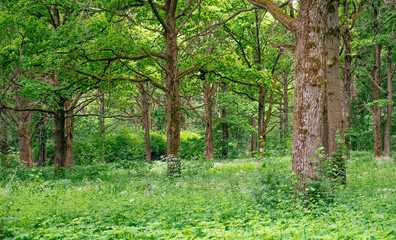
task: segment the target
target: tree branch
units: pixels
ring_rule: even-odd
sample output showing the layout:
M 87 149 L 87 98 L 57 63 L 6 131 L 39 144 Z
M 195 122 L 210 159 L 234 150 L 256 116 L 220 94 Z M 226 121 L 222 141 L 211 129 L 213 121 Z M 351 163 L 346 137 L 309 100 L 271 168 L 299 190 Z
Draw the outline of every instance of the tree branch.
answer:
M 296 21 L 297 20 L 289 16 L 278 6 L 271 0 L 248 0 L 254 5 L 263 8 L 269 12 L 270 12 L 272 16 L 282 24 L 288 29 L 294 32 L 295 31 L 295 27 L 294 25 Z

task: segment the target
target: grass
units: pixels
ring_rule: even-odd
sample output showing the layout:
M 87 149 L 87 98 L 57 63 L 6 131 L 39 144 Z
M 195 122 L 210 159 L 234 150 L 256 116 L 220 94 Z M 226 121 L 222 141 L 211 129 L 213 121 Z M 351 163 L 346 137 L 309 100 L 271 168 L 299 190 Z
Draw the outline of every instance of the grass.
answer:
M 150 165 L 136 165 L 134 170 L 117 169 L 116 165 L 103 165 L 88 167 L 77 166 L 66 171 L 65 177 L 61 179 L 53 176 L 51 168 L 18 169 L 15 177 L 10 181 L 15 170 L 2 171 L 0 182 L 0 224 L 2 232 L 0 239 L 396 239 L 395 211 L 396 201 L 396 164 L 387 162 L 379 165 L 366 153 L 355 153 L 348 165 L 348 187 L 336 189 L 331 199 L 319 199 L 318 203 L 307 208 L 302 204 L 294 201 L 290 193 L 291 165 L 291 157 L 270 158 L 258 163 L 253 160 L 239 160 L 218 163 L 184 162 L 183 177 L 173 180 L 166 178 L 166 165 L 160 161 Z

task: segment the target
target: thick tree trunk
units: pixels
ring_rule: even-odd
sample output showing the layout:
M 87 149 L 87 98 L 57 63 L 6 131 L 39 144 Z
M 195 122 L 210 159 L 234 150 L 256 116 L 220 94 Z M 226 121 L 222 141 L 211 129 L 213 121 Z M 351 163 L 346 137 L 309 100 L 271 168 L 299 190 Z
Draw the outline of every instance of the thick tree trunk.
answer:
M 41 119 L 38 127 L 39 129 L 39 143 L 38 162 L 38 166 L 42 167 L 43 166 L 44 166 L 46 162 L 47 144 L 46 146 L 47 140 L 47 136 L 45 126 L 45 120 L 43 119 Z
M 18 132 L 19 137 L 18 139 L 20 161 L 27 167 L 32 167 L 33 165 L 33 156 L 31 143 L 32 141 L 31 125 L 32 121 L 32 112 L 28 111 L 19 111 L 17 115 L 18 115 L 17 123 L 18 127 Z M 25 108 L 25 107 L 30 104 L 25 104 L 25 99 L 19 96 L 16 96 L 16 102 L 18 107 L 21 108 Z
M 340 75 L 339 48 L 340 50 L 339 31 L 338 2 L 338 0 L 330 0 L 328 6 L 327 11 L 326 32 L 325 37 L 326 73 L 326 83 L 325 87 L 326 93 L 325 97 L 326 99 L 325 113 L 327 121 L 327 132 L 324 138 L 324 151 L 330 155 L 337 152 L 338 148 L 337 135 L 338 133 L 343 140 L 342 123 L 342 101 L 341 97 L 342 81 Z M 344 163 L 338 163 L 343 166 L 344 166 Z M 340 159 L 338 160 L 342 161 L 344 160 Z
M 58 173 L 63 171 L 63 170 L 66 166 L 66 155 L 67 149 L 66 145 L 65 128 L 66 114 L 64 108 L 64 100 L 63 103 L 61 102 L 57 104 L 59 104 L 60 109 L 55 110 L 54 121 L 54 159 L 55 173 Z
M 339 55 L 340 43 L 338 5 L 338 0 L 330 0 L 327 9 L 327 15 L 325 41 L 326 71 L 325 98 L 325 106 L 324 117 L 327 121 L 324 133 L 323 142 L 324 152 L 329 156 L 333 157 L 333 163 L 337 169 L 334 177 L 338 177 L 344 185 L 346 182 L 346 159 L 344 155 L 345 154 L 339 147 L 338 139 L 342 141 L 344 140 L 343 124 L 343 108 L 341 92 L 342 90 L 342 80 L 340 76 L 340 66 Z
M 299 16 L 305 16 L 298 19 L 298 26 L 295 30 L 296 41 L 295 60 L 295 98 L 294 111 L 293 134 L 293 157 L 292 168 L 299 180 L 298 191 L 304 191 L 307 179 L 317 180 L 316 174 L 319 161 L 312 161 L 312 159 L 317 159 L 315 153 L 317 149 L 323 146 L 321 139 L 323 135 L 323 123 L 325 76 L 324 35 L 325 27 L 325 0 L 308 0 L 306 1 L 301 1 Z
M 167 172 L 169 177 L 176 177 L 181 175 L 181 166 L 179 157 L 180 149 L 180 106 L 179 87 L 178 64 L 178 47 L 177 43 L 176 20 L 175 13 L 177 4 L 177 0 L 169 0 L 166 5 L 166 10 L 165 23 L 167 28 L 165 32 L 166 48 L 165 56 L 166 60 L 166 87 L 168 90 L 166 93 L 167 106 L 166 104 L 167 120 L 167 153 L 168 157 L 167 164 Z
M 393 104 L 388 104 L 387 107 L 387 115 L 385 127 L 384 138 L 384 157 L 389 159 L 390 157 L 390 144 L 391 126 L 392 120 Z M 392 81 L 394 73 L 393 64 L 391 55 L 392 51 L 392 47 L 390 46 L 388 47 L 387 62 L 387 100 L 392 101 L 393 101 L 393 87 L 392 85 L 393 81 Z M 393 39 L 393 33 L 392 31 L 391 39 Z
M 229 128 L 228 124 L 225 120 L 227 117 L 227 111 L 225 107 L 222 107 L 221 112 L 221 118 L 223 121 L 221 125 L 222 127 L 222 142 L 221 140 L 222 148 L 222 158 L 225 159 L 228 157 L 228 150 L 229 132 Z M 224 83 L 220 85 L 223 93 L 227 93 L 228 91 L 228 86 Z
M 146 161 L 150 163 L 152 159 L 151 158 L 150 137 L 150 112 L 149 99 L 147 91 L 142 83 L 138 83 L 138 89 L 141 95 L 141 103 L 142 119 L 142 123 L 144 130 L 145 143 L 146 151 Z
M 66 149 L 66 167 L 72 167 L 73 165 L 73 156 L 74 146 L 73 142 L 74 134 L 74 120 L 75 122 L 74 114 L 73 110 L 69 109 L 69 105 L 67 102 L 67 106 L 66 109 L 68 109 L 66 113 L 65 112 L 66 117 L 65 122 L 65 129 Z

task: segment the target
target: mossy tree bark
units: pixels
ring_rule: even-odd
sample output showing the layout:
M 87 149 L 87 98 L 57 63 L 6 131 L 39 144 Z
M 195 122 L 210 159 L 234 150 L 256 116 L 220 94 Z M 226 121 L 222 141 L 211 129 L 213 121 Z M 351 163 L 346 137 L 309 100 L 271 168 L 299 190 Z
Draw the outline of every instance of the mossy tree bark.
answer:
M 331 24 L 328 18 L 331 13 L 338 12 L 338 8 L 333 8 L 337 1 L 315 0 L 300 0 L 300 10 L 297 18 L 288 15 L 271 0 L 250 0 L 256 5 L 263 7 L 269 12 L 288 29 L 294 32 L 296 40 L 295 57 L 295 94 L 293 130 L 293 157 L 292 168 L 299 180 L 298 191 L 304 191 L 308 179 L 314 180 L 318 180 L 317 173 L 320 162 L 316 155 L 316 150 L 322 147 L 328 146 L 336 146 L 336 142 L 333 136 L 333 132 L 339 131 L 339 125 L 328 122 L 329 117 L 334 113 L 341 113 L 341 105 L 337 104 L 330 108 L 325 108 L 328 99 L 334 98 L 325 94 L 334 89 L 332 93 L 336 99 L 340 95 L 336 92 L 341 90 L 341 88 L 337 90 L 335 86 L 339 86 L 340 77 L 333 79 L 333 75 L 327 77 L 325 73 L 334 73 L 339 71 L 339 67 L 338 60 L 336 55 L 331 58 L 326 58 L 330 55 L 326 51 L 327 44 L 331 43 L 336 45 L 338 41 L 335 36 L 330 39 L 325 39 L 333 34 L 329 30 L 327 25 Z M 330 125 L 332 134 L 328 134 Z M 341 103 L 341 98 L 337 102 Z M 330 82 L 330 85 L 325 84 Z

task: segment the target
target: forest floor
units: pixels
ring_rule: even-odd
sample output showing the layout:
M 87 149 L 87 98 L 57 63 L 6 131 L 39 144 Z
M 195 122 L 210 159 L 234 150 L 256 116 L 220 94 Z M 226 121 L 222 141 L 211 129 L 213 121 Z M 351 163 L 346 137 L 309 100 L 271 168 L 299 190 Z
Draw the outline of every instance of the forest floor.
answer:
M 206 163 L 202 161 L 183 162 L 183 177 L 171 180 L 166 177 L 166 164 L 162 162 L 136 165 L 133 170 L 119 169 L 116 164 L 100 165 L 88 167 L 77 166 L 67 170 L 63 178 L 53 176 L 52 168 L 14 169 L 0 171 L 0 239 L 258 239 L 396 239 L 396 164 L 391 162 L 375 163 L 369 153 L 355 152 L 347 166 L 347 186 L 332 190 L 325 184 L 310 188 L 311 204 L 307 207 L 304 203 L 293 201 L 291 181 L 291 157 L 269 157 L 259 163 L 253 159 Z

